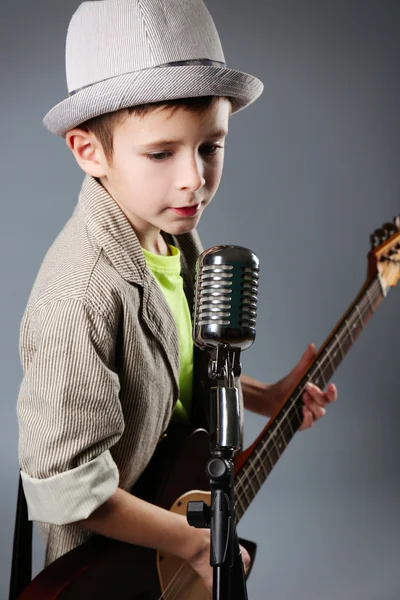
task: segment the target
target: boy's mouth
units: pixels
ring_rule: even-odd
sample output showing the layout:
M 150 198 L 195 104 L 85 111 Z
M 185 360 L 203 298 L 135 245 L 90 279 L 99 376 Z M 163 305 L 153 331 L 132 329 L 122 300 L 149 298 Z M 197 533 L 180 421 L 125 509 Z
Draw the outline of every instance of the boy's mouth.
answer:
M 189 207 L 173 208 L 170 209 L 180 216 L 187 217 L 195 216 L 198 212 L 200 208 L 200 204 L 197 204 L 197 205 Z

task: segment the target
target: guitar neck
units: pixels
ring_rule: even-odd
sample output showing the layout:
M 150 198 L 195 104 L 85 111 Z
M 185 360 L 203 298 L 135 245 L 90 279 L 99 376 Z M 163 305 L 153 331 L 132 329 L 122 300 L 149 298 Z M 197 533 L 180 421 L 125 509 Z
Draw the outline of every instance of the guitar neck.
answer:
M 386 294 L 378 275 L 365 284 L 322 347 L 300 382 L 262 432 L 252 448 L 251 452 L 235 476 L 235 487 L 236 517 L 238 522 L 243 515 L 293 437 L 303 420 L 302 405 L 302 396 L 307 383 L 311 382 L 323 389 L 327 384 L 369 320 L 374 313 Z

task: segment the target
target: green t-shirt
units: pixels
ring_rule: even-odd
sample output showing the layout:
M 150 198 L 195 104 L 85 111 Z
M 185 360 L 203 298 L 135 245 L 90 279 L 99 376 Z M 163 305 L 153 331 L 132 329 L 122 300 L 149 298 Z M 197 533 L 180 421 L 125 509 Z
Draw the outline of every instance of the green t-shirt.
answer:
M 171 256 L 163 256 L 152 253 L 142 248 L 147 265 L 158 283 L 168 303 L 176 322 L 180 347 L 180 353 L 179 398 L 176 404 L 170 422 L 188 422 L 189 418 L 192 395 L 193 365 L 193 348 L 191 316 L 183 286 L 183 280 L 180 274 L 181 270 L 180 255 L 179 249 L 172 245 L 168 244 Z

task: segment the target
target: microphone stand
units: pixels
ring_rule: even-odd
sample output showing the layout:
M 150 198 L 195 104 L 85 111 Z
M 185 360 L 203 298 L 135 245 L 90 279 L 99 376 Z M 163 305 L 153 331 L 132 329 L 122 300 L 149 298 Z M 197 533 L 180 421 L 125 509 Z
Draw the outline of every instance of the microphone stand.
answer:
M 235 386 L 235 379 L 240 376 L 241 366 L 239 361 L 240 351 L 222 343 L 212 350 L 207 375 L 214 380 L 219 380 L 218 385 L 210 388 L 210 439 L 211 455 L 206 470 L 210 481 L 211 493 L 211 507 L 203 502 L 188 502 L 187 518 L 190 525 L 201 528 L 210 528 L 210 564 L 213 568 L 213 600 L 248 600 L 246 581 L 236 528 L 234 486 L 234 471 L 233 456 L 241 448 L 241 423 L 238 390 Z

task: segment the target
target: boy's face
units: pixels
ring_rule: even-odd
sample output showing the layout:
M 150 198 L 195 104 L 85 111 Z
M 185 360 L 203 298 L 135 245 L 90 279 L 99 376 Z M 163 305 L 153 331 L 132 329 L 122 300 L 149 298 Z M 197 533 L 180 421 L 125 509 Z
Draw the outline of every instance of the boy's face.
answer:
M 97 171 L 90 173 L 99 179 L 129 219 L 143 247 L 154 251 L 159 246 L 160 230 L 173 234 L 180 234 L 191 231 L 197 225 L 204 209 L 211 201 L 218 188 L 222 173 L 224 157 L 224 138 L 227 133 L 231 106 L 227 100 L 219 99 L 215 106 L 202 113 L 192 113 L 180 107 L 174 111 L 157 109 L 141 117 L 130 115 L 116 127 L 114 134 L 114 153 L 112 164 L 108 164 L 101 147 L 98 143 L 94 154 Z M 179 212 L 174 209 L 187 207 L 186 211 Z

